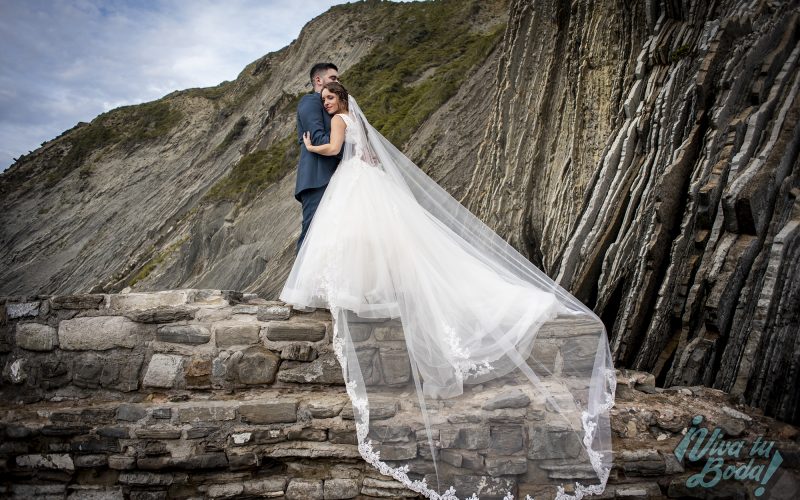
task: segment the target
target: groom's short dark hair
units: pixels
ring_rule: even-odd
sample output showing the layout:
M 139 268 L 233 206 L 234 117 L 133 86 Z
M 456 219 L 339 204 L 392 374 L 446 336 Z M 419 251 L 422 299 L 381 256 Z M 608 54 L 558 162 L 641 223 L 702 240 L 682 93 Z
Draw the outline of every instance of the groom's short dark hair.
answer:
M 334 70 L 338 71 L 338 67 L 334 64 L 329 62 L 325 62 L 323 63 L 317 63 L 313 65 L 309 73 L 309 76 L 312 83 L 313 84 L 314 79 L 318 74 L 326 71 L 330 69 L 334 69 Z

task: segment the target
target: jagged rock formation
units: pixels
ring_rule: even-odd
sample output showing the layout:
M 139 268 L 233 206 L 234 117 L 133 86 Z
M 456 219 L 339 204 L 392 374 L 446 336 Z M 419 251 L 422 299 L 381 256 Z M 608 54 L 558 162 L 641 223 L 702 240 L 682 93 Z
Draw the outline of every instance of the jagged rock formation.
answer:
M 798 267 L 798 190 L 800 21 L 797 2 L 641 2 L 627 3 L 514 2 L 504 40 L 491 121 L 466 198 L 469 207 L 602 316 L 612 335 L 612 349 L 619 365 L 655 372 L 660 386 L 704 384 L 728 391 L 780 418 L 796 422 L 800 419 L 800 371 Z
M 605 319 L 617 365 L 653 372 L 659 386 L 702 384 L 721 389 L 785 421 L 800 422 L 800 372 L 798 268 L 798 56 L 798 1 L 576 2 L 510 2 L 439 3 L 434 9 L 448 9 L 448 28 L 460 44 L 475 44 L 453 64 L 438 59 L 431 41 L 438 25 L 428 6 L 367 3 L 338 7 L 311 22 L 293 44 L 248 66 L 236 81 L 214 88 L 179 92 L 148 108 L 134 108 L 66 133 L 20 161 L 2 178 L 0 288 L 1 293 L 55 293 L 208 287 L 241 289 L 274 300 L 288 272 L 299 227 L 299 205 L 291 198 L 293 103 L 313 59 L 334 59 L 369 102 L 383 102 L 386 94 L 370 85 L 396 78 L 380 61 L 392 60 L 401 75 L 396 84 L 408 92 L 423 92 L 431 83 L 444 89 L 458 73 L 459 86 L 423 118 L 391 128 L 392 119 L 416 116 L 399 101 L 395 117 L 376 107 L 372 114 L 442 186 Z M 385 18 L 401 28 L 403 50 L 390 54 Z M 395 60 L 398 53 L 426 56 Z M 502 36 L 491 37 L 504 24 Z
M 357 448 L 352 408 L 344 389 L 341 369 L 331 351 L 332 320 L 327 312 L 299 313 L 281 303 L 234 291 L 183 289 L 151 293 L 0 297 L 0 477 L 0 496 L 14 498 L 176 498 L 283 497 L 288 499 L 409 498 L 417 496 L 362 461 Z M 722 391 L 700 387 L 656 388 L 652 374 L 618 371 L 617 405 L 612 411 L 614 466 L 604 498 L 649 499 L 732 495 L 736 498 L 752 498 L 755 488 L 764 487 L 772 498 L 790 498 L 800 485 L 800 429 L 763 416 L 756 409 L 733 403 Z M 506 420 L 516 411 L 544 416 L 553 411 L 539 399 L 520 400 L 521 394 L 499 386 L 491 401 L 466 413 L 456 440 L 436 440 L 443 465 L 456 473 L 456 486 L 461 499 L 476 491 L 483 500 L 504 498 L 507 490 L 521 499 L 522 481 L 538 475 L 507 471 L 509 460 L 524 459 L 529 442 L 520 426 L 518 441 Z M 712 488 L 693 487 L 686 480 L 703 469 L 707 459 L 673 453 L 696 414 L 704 417 L 703 429 L 721 428 L 726 440 L 740 440 L 750 448 L 757 439 L 773 442 L 772 454 L 755 459 L 757 464 L 768 464 L 777 451 L 784 461 L 765 481 L 724 480 Z M 381 444 L 382 457 L 415 457 L 424 465 L 428 445 L 414 434 L 424 429 L 422 422 L 402 421 L 403 411 L 413 398 L 394 398 L 374 407 L 373 441 Z M 353 332 L 358 348 L 374 355 L 372 376 L 407 382 L 411 374 L 397 347 L 398 331 L 390 324 L 372 322 Z M 581 479 L 582 472 L 543 457 L 539 461 L 545 474 Z M 503 430 L 505 439 L 489 439 L 490 428 Z M 564 450 L 574 445 L 564 436 Z

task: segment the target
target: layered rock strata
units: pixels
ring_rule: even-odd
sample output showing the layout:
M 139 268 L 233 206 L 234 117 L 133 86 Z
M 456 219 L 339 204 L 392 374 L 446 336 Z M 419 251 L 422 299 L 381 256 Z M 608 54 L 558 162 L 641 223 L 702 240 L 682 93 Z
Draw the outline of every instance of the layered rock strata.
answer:
M 493 101 L 491 118 L 464 203 L 604 319 L 618 365 L 655 373 L 659 386 L 700 384 L 725 390 L 783 420 L 799 422 L 800 375 L 798 265 L 800 113 L 800 10 L 797 2 L 727 2 L 513 2 L 495 83 L 499 90 Z

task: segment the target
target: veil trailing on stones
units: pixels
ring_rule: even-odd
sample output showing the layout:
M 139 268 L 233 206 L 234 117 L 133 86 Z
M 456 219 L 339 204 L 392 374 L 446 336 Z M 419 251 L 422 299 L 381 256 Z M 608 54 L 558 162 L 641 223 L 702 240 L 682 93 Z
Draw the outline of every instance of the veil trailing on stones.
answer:
M 353 218 L 338 217 L 335 240 L 340 252 L 357 256 L 360 267 L 344 276 L 336 272 L 337 262 L 331 262 L 320 292 L 312 296 L 298 294 L 293 268 L 281 297 L 300 311 L 328 307 L 333 317 L 333 343 L 352 403 L 359 451 L 367 462 L 412 490 L 431 498 L 552 498 L 575 499 L 603 492 L 611 466 L 611 442 L 609 418 L 616 383 L 605 328 L 598 316 L 532 264 L 430 178 L 371 125 L 351 95 L 346 143 L 339 169 L 352 167 L 349 162 L 378 170 L 369 171 L 391 187 L 381 193 L 381 202 L 390 203 L 398 219 L 376 235 L 355 234 L 347 230 Z

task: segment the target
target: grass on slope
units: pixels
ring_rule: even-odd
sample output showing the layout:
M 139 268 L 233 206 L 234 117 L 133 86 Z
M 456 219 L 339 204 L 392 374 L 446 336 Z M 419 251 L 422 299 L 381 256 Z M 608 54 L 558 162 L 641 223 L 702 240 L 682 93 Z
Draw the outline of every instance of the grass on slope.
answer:
M 69 145 L 69 150 L 59 163 L 50 168 L 45 180 L 45 187 L 49 187 L 57 183 L 68 174 L 85 163 L 92 153 L 116 144 L 129 148 L 166 135 L 182 119 L 182 113 L 176 109 L 164 98 L 158 100 L 141 104 L 119 107 L 99 115 L 89 124 L 74 131 L 65 138 Z
M 186 236 L 166 248 L 165 250 L 155 257 L 149 260 L 135 276 L 131 279 L 127 285 L 132 287 L 138 282 L 147 278 L 152 271 L 168 257 L 183 245 L 190 237 Z M 151 251 L 153 251 L 155 247 L 151 246 Z
M 293 133 L 264 150 L 257 150 L 243 156 L 233 168 L 230 173 L 215 184 L 203 197 L 204 201 L 213 202 L 225 200 L 238 201 L 245 205 L 254 198 L 269 185 L 279 180 L 290 170 L 296 166 L 299 156 L 299 150 L 296 135 Z
M 387 33 L 386 41 L 378 45 L 357 64 L 342 74 L 341 81 L 356 98 L 371 124 L 400 149 L 425 120 L 457 92 L 462 82 L 469 77 L 470 70 L 485 59 L 499 41 L 504 25 L 500 24 L 486 33 L 474 31 L 475 19 L 483 9 L 498 8 L 499 2 L 463 1 L 445 1 L 389 5 L 380 3 L 376 8 L 387 10 L 379 29 Z

